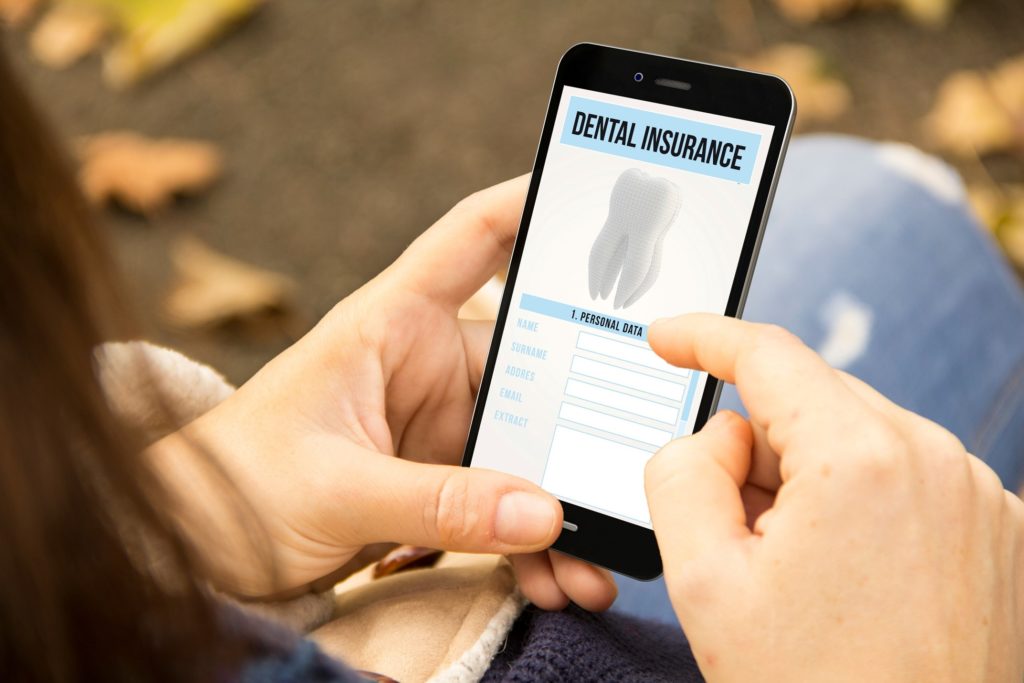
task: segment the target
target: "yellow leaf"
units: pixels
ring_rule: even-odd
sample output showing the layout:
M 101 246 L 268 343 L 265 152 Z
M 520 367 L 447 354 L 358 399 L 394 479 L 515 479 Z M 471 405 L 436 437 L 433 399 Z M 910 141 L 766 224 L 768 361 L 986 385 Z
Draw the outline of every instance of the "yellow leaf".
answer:
M 203 47 L 260 6 L 261 0 L 90 0 L 112 9 L 120 17 L 124 37 L 108 51 L 104 59 L 104 78 L 109 85 L 119 88 L 129 86 L 158 70 Z
M 809 46 L 794 44 L 782 44 L 770 48 L 759 54 L 741 61 L 740 65 L 745 68 L 775 74 L 785 79 L 793 90 L 798 104 L 798 127 L 813 121 L 829 121 L 841 115 L 850 106 L 851 96 L 848 88 L 842 81 L 828 74 L 826 61 L 818 52 Z
M 220 152 L 210 143 L 172 139 L 152 140 L 131 132 L 111 132 L 85 138 L 80 142 L 79 150 L 82 163 L 79 175 L 81 187 L 89 199 L 99 205 L 116 202 L 128 209 L 144 215 L 151 215 L 164 208 L 176 195 L 196 193 L 207 188 L 222 174 L 222 158 Z
M 1006 201 L 1003 218 L 997 233 L 998 240 L 1013 264 L 1024 273 L 1024 185 L 1014 185 L 1006 188 Z
M 1012 120 L 993 92 L 985 75 L 975 71 L 959 71 L 949 76 L 940 86 L 934 107 L 926 117 L 924 123 L 926 132 L 937 146 L 959 155 L 969 157 L 974 155 L 1006 150 L 1013 146 L 1016 138 Z
M 935 27 L 944 25 L 948 20 L 956 4 L 956 0 L 774 0 L 774 3 L 784 17 L 796 23 L 806 24 L 818 21 L 837 19 L 857 10 L 898 7 L 909 18 L 919 24 Z
M 931 27 L 941 27 L 947 23 L 956 4 L 956 0 L 896 0 L 896 2 L 907 16 L 918 24 Z
M 1013 229 L 1007 229 L 1000 241 L 1003 248 L 1009 259 L 1017 269 L 1024 271 L 1024 206 L 1018 206 L 1018 221 Z
M 989 82 L 993 94 L 1010 117 L 1012 121 L 1018 141 L 1024 141 L 1024 54 L 1015 58 L 1004 61 L 993 70 L 989 77 Z
M 983 227 L 994 233 L 997 229 L 1003 217 L 1005 201 L 1004 194 L 996 188 L 988 185 L 971 185 L 967 191 L 968 201 L 975 215 L 979 220 Z
M 999 186 L 990 184 L 983 186 L 971 186 L 968 190 L 968 195 L 972 208 L 983 224 L 992 234 L 1009 259 L 1019 269 L 1024 270 L 1024 185 L 1014 184 Z
M 0 0 L 0 21 L 12 26 L 19 26 L 32 16 L 39 4 L 39 0 Z
M 1024 53 L 1001 63 L 989 72 L 962 71 L 952 74 L 940 86 L 935 104 L 924 120 L 926 132 L 937 146 L 963 156 L 981 155 L 995 152 L 1024 151 Z
M 104 12 L 92 7 L 75 3 L 63 3 L 57 5 L 47 12 L 32 32 L 30 44 L 33 54 L 40 62 L 52 68 L 64 68 L 79 60 L 97 47 L 109 28 L 109 18 Z
M 288 310 L 295 287 L 291 279 L 283 275 L 257 268 L 217 252 L 192 235 L 179 238 L 172 246 L 170 256 L 178 279 L 165 298 L 163 312 L 167 321 L 175 326 L 189 328 L 211 327 L 231 321 Z
M 821 20 L 834 19 L 845 15 L 858 5 L 858 0 L 774 0 L 774 4 L 786 18 L 797 23 L 806 24 Z

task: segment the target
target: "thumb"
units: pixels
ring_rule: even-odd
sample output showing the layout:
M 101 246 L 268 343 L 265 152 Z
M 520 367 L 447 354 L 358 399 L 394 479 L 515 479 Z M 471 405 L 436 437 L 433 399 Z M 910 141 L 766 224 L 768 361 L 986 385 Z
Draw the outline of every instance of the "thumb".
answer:
M 726 411 L 714 415 L 698 433 L 669 443 L 651 458 L 646 467 L 645 486 L 654 529 L 664 562 L 669 568 L 693 560 L 726 544 L 750 536 L 740 491 L 750 468 L 753 437 L 749 423 L 735 413 Z
M 363 459 L 355 478 L 347 488 L 355 494 L 346 501 L 345 517 L 354 518 L 350 528 L 358 544 L 390 541 L 462 552 L 515 553 L 534 552 L 548 547 L 561 533 L 562 509 L 557 500 L 529 481 L 510 475 L 483 469 L 416 463 L 389 456 L 375 454 Z

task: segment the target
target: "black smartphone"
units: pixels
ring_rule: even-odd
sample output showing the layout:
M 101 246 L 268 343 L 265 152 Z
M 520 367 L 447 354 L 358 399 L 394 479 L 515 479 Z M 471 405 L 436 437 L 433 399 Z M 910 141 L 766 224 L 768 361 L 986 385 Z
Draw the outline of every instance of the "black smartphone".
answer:
M 657 318 L 699 311 L 740 316 L 794 117 L 795 101 L 787 84 L 775 76 L 593 44 L 578 44 L 564 54 L 557 71 L 494 334 L 469 433 L 463 464 L 511 473 L 536 482 L 563 502 L 564 525 L 554 549 L 638 579 L 654 579 L 663 572 L 644 492 L 644 466 L 653 453 L 671 439 L 698 431 L 716 407 L 721 383 L 704 373 L 667 365 L 646 344 L 647 325 Z

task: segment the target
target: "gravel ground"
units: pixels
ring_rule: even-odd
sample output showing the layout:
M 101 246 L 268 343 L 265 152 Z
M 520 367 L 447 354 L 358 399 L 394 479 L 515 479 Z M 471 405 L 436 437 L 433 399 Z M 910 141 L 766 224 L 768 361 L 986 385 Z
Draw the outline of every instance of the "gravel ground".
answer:
M 918 120 L 931 106 L 936 86 L 954 69 L 989 66 L 1024 49 L 1024 3 L 1020 0 L 964 0 L 949 27 L 938 32 L 916 27 L 891 12 L 873 12 L 806 29 L 785 23 L 769 4 L 756 0 L 570 3 L 546 0 L 482 3 L 392 1 L 378 2 L 271 1 L 241 28 L 206 51 L 129 93 L 111 93 L 100 84 L 98 59 L 92 58 L 64 72 L 50 72 L 28 59 L 24 34 L 11 35 L 12 52 L 36 92 L 67 136 L 125 127 L 146 133 L 210 139 L 227 153 L 227 177 L 203 198 L 186 201 L 151 222 L 113 213 L 107 222 L 148 335 L 219 367 L 235 382 L 243 381 L 290 341 L 295 329 L 255 335 L 238 330 L 186 334 L 163 327 L 156 313 L 171 276 L 166 247 L 176 234 L 192 231 L 223 252 L 294 277 L 300 284 L 299 309 L 306 326 L 394 259 L 411 240 L 459 198 L 476 189 L 529 170 L 556 62 L 568 45 L 586 40 L 719 62 L 782 41 L 804 42 L 823 50 L 852 89 L 855 105 L 828 129 L 923 144 Z M 988 172 L 1008 181 L 1024 178 L 1019 161 L 995 159 Z

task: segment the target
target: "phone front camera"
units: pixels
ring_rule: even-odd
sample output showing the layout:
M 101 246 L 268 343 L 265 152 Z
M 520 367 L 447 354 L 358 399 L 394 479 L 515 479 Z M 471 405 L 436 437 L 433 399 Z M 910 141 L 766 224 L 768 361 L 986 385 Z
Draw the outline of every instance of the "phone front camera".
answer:
M 638 83 L 642 81 L 644 77 L 643 73 L 639 72 L 638 72 L 634 74 L 634 81 Z

